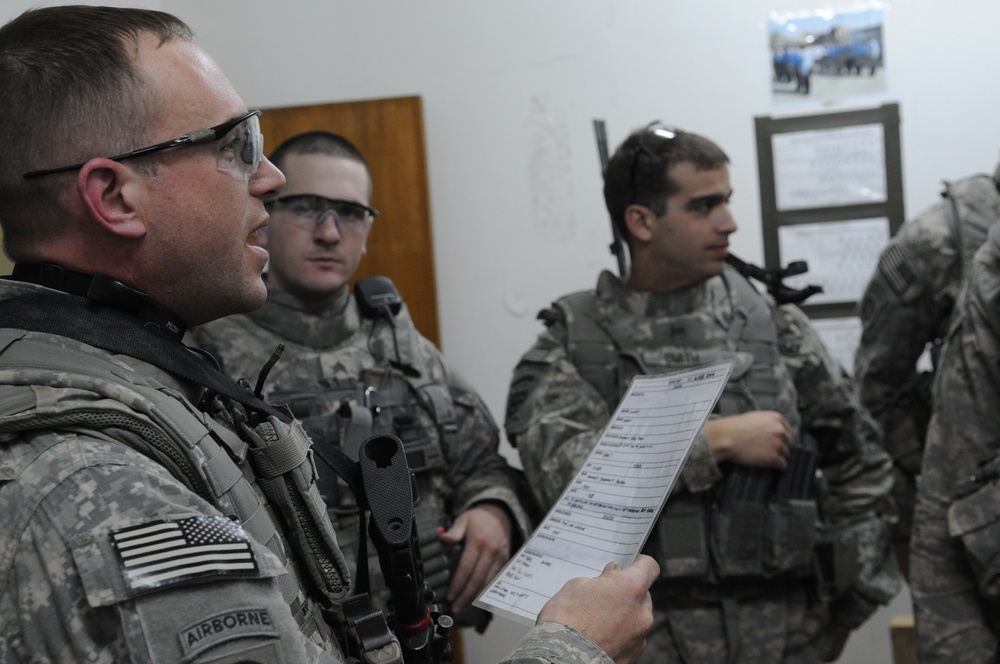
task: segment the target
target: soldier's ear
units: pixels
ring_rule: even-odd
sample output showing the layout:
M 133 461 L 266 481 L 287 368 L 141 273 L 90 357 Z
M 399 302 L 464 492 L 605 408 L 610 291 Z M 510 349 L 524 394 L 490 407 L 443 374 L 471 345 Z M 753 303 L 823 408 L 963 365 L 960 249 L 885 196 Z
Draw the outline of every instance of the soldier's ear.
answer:
M 148 207 L 147 189 L 141 175 L 126 165 L 106 158 L 94 158 L 85 163 L 80 169 L 77 178 L 77 191 L 92 220 L 97 222 L 104 231 L 123 238 L 136 239 L 143 237 L 147 231 L 147 222 L 142 211 Z
M 637 204 L 632 204 L 627 207 L 624 214 L 625 224 L 632 237 L 641 242 L 648 242 L 651 238 L 653 233 L 656 216 L 651 209 L 645 206 Z

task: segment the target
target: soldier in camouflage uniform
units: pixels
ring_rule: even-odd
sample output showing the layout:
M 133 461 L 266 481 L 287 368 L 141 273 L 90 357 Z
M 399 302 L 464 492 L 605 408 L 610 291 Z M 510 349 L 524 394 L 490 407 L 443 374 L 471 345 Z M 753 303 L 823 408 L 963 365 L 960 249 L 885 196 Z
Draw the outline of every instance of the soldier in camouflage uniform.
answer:
M 953 314 L 954 322 L 942 348 L 933 390 L 934 408 L 930 422 L 914 513 L 911 561 L 911 577 L 919 662 L 959 664 L 997 661 L 1000 650 L 1000 566 L 1000 425 L 1000 294 L 1000 225 L 993 225 L 975 257 Z
M 268 300 L 260 310 L 215 321 L 195 331 L 200 344 L 219 358 L 227 374 L 254 380 L 279 343 L 285 350 L 264 381 L 265 395 L 271 401 L 288 402 L 308 426 L 314 440 L 323 491 L 341 544 L 352 565 L 357 557 L 358 515 L 354 498 L 325 467 L 326 445 L 338 445 L 356 460 L 358 442 L 377 432 L 400 436 L 417 480 L 416 517 L 425 577 L 448 613 L 454 608 L 458 624 L 485 628 L 488 613 L 469 605 L 497 573 L 532 527 L 518 496 L 530 497 L 520 473 L 509 466 L 498 452 L 499 431 L 477 392 L 447 365 L 440 351 L 416 330 L 405 305 L 373 311 L 363 298 L 365 283 L 391 287 L 391 282 L 365 280 L 352 296 L 349 283 L 365 251 L 367 234 L 376 212 L 369 206 L 372 189 L 366 162 L 356 147 L 339 135 L 318 131 L 291 137 L 270 155 L 289 180 L 282 195 L 268 204 L 273 217 L 259 240 L 271 254 L 267 276 Z M 377 605 L 387 607 L 388 594 L 374 547 L 369 546 L 372 593 Z
M 647 547 L 661 564 L 661 578 L 653 587 L 655 623 L 643 661 L 696 663 L 757 662 L 814 662 L 837 657 L 849 633 L 898 590 L 899 580 L 889 549 L 891 463 L 877 444 L 874 424 L 859 410 L 856 393 L 798 308 L 776 305 L 725 263 L 729 235 L 737 229 L 728 207 L 731 194 L 726 154 L 707 138 L 655 124 L 628 137 L 605 169 L 605 197 L 610 214 L 629 245 L 633 268 L 626 282 L 603 271 L 595 289 L 566 296 L 539 314 L 547 327 L 514 370 L 504 428 L 522 457 L 529 484 L 544 507 L 551 506 L 589 454 L 634 375 L 659 373 L 721 360 L 733 360 L 733 372 L 717 409 L 697 440 Z M 823 479 L 813 485 L 814 466 Z
M 0 662 L 191 663 L 345 662 L 339 643 L 345 625 L 327 619 L 350 588 L 349 574 L 318 490 L 308 439 L 301 426 L 229 379 L 180 342 L 187 326 L 260 306 L 266 295 L 260 276 L 267 254 L 246 241 L 267 219 L 263 199 L 280 191 L 285 178 L 263 155 L 259 125 L 214 62 L 192 42 L 189 28 L 169 14 L 142 10 L 68 6 L 27 11 L 0 30 L 0 215 L 6 251 L 15 262 L 13 276 L 0 280 L 0 535 Z M 573 580 L 544 607 L 537 627 L 512 651 L 510 662 L 633 662 L 652 618 L 647 588 L 657 574 L 655 561 L 643 558 L 627 570 L 608 569 L 600 578 Z M 593 606 L 620 606 L 621 615 L 597 614 Z
M 988 229 L 1000 215 L 1000 165 L 992 176 L 981 174 L 946 183 L 941 200 L 904 225 L 884 249 L 876 271 L 866 289 L 859 311 L 864 330 L 855 357 L 854 375 L 862 402 L 882 427 L 885 447 L 894 460 L 894 495 L 900 515 L 893 531 L 897 560 L 904 575 L 908 577 L 908 553 L 914 500 L 928 421 L 931 411 L 930 396 L 933 373 L 917 370 L 917 360 L 929 346 L 935 366 L 939 347 L 947 331 L 952 311 L 973 254 L 985 239 Z

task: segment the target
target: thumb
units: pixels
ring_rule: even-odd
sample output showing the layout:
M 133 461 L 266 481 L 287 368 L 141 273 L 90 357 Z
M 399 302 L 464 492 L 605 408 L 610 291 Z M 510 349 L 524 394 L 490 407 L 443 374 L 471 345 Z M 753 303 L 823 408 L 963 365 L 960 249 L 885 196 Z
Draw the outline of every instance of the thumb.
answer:
M 602 572 L 602 575 L 610 574 L 614 572 L 619 571 L 622 569 L 619 563 L 612 561 L 607 563 Z
M 467 521 L 460 516 L 452 525 L 449 529 L 440 531 L 440 538 L 444 543 L 453 544 L 463 541 L 467 528 Z

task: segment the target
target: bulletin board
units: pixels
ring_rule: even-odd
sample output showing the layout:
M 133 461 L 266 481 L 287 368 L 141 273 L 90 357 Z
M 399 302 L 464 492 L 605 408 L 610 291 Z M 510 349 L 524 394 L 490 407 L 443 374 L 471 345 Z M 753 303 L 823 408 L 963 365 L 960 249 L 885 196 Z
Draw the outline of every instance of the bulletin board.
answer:
M 808 273 L 786 279 L 786 284 L 799 287 L 814 283 L 823 287 L 824 292 L 811 297 L 800 306 L 812 319 L 854 318 L 864 289 L 876 267 L 881 250 L 904 221 L 900 136 L 900 115 L 897 103 L 887 103 L 877 108 L 792 117 L 775 118 L 763 116 L 755 118 L 765 263 L 768 268 L 779 268 L 799 259 L 808 262 Z

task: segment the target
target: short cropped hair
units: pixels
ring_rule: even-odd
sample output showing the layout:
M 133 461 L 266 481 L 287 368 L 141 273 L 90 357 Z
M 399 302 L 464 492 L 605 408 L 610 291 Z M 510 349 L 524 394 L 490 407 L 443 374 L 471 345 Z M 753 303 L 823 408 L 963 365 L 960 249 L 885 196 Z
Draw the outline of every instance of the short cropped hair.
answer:
M 357 147 L 349 140 L 341 135 L 326 131 L 316 130 L 299 134 L 288 138 L 270 153 L 269 159 L 279 170 L 283 170 L 284 165 L 289 155 L 316 154 L 323 154 L 334 157 L 355 161 L 364 166 L 366 171 L 369 175 L 369 197 L 372 188 L 369 168 L 366 159 Z
M 47 231 L 36 217 L 39 204 L 51 203 L 65 185 L 56 175 L 26 182 L 21 176 L 25 172 L 80 162 L 98 156 L 121 153 L 142 145 L 158 104 L 137 66 L 137 50 L 142 36 L 149 35 L 163 43 L 175 38 L 192 39 L 194 34 L 186 24 L 170 14 L 151 10 L 81 6 L 59 6 L 29 10 L 0 28 L 0 154 L 0 218 L 9 255 L 16 259 L 16 248 L 27 242 L 38 241 Z
M 656 133 L 654 125 L 632 132 L 609 160 L 604 171 L 604 196 L 607 209 L 623 238 L 631 238 L 625 222 L 625 211 L 632 203 L 649 207 L 658 216 L 665 212 L 667 199 L 679 191 L 680 186 L 669 174 L 670 170 L 679 163 L 690 162 L 699 170 L 712 170 L 730 163 L 727 154 L 714 142 L 700 135 L 671 128 L 674 137 L 670 138 Z

